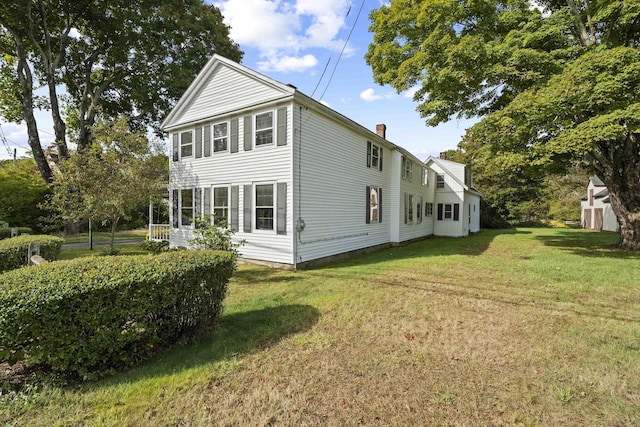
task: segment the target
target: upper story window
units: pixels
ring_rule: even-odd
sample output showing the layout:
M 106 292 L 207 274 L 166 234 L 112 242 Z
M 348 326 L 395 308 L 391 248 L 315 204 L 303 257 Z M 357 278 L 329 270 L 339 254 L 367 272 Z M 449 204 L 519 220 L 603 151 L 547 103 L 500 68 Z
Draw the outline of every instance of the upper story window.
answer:
M 427 169 L 423 167 L 422 170 L 422 185 L 424 186 L 428 186 L 429 184 L 429 173 Z
M 180 137 L 180 157 L 191 157 L 193 154 L 193 135 L 192 131 L 184 131 L 186 132 L 181 132 Z
M 436 188 L 441 189 L 445 188 L 445 179 L 444 174 L 437 174 L 436 179 Z
M 213 152 L 223 152 L 228 150 L 228 133 L 229 129 L 227 121 L 222 123 L 214 124 L 213 127 Z
M 381 146 L 374 144 L 367 140 L 367 167 L 375 168 L 381 171 L 382 169 L 383 154 L 383 150 Z
M 412 161 L 407 158 L 404 155 L 402 158 L 402 179 L 405 179 L 411 181 L 412 179 Z
M 274 117 L 273 111 L 263 113 L 255 115 L 255 145 L 258 146 L 269 145 L 273 143 L 274 125 Z

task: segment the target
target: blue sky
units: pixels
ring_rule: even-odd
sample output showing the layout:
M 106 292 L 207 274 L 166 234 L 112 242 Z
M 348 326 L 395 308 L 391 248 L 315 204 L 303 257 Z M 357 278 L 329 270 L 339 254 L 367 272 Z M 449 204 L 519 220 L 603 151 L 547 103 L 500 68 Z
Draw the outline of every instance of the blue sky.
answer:
M 387 139 L 405 148 L 421 159 L 448 149 L 454 149 L 467 128 L 472 125 L 473 121 L 453 120 L 434 128 L 427 127 L 415 109 L 417 104 L 411 99 L 411 93 L 397 94 L 393 88 L 374 84 L 371 69 L 363 59 L 374 35 L 368 32 L 370 11 L 381 6 L 381 0 L 264 0 L 212 0 L 220 8 L 227 24 L 231 26 L 231 36 L 245 53 L 243 64 L 273 79 L 296 86 L 301 91 L 373 131 L 378 123 L 387 124 Z M 18 148 L 18 156 L 24 155 L 28 148 L 26 127 L 2 122 L 1 127 L 11 150 Z M 42 145 L 46 146 L 54 141 L 52 123 L 48 112 L 40 112 L 37 116 Z M 0 159 L 10 158 L 4 146 L 0 146 Z M 351 31 L 351 36 L 345 45 Z

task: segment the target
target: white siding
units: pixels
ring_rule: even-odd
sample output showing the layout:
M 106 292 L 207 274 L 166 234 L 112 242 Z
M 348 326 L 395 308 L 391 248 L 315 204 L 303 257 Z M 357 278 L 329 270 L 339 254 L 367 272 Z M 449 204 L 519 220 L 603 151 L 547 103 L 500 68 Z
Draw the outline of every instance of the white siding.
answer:
M 425 203 L 433 199 L 429 187 L 423 185 L 422 170 L 423 164 L 413 161 L 411 181 L 407 178 L 401 178 L 400 183 L 399 199 L 400 205 L 399 232 L 400 242 L 427 236 L 433 234 L 433 226 L 431 220 L 432 218 L 424 216 Z M 413 213 L 413 221 L 409 221 L 405 224 L 405 195 L 412 195 L 413 203 L 412 209 Z M 418 209 L 417 204 L 420 204 L 420 209 L 422 216 L 422 220 L 419 224 L 417 215 Z
M 238 249 L 242 257 L 287 264 L 293 264 L 293 241 L 295 233 L 291 208 L 293 199 L 291 125 L 291 104 L 288 105 L 287 145 L 281 146 L 275 144 L 262 147 L 255 147 L 249 151 L 243 151 L 243 119 L 239 116 L 239 153 L 213 153 L 212 157 L 195 159 L 189 158 L 170 163 L 170 189 L 197 187 L 203 188 L 215 185 L 239 185 L 239 229 L 236 233 L 236 240 L 244 239 L 246 244 Z M 252 185 L 256 183 L 287 183 L 287 192 L 286 235 L 279 235 L 274 231 L 254 230 L 250 233 L 243 232 L 244 208 L 244 185 Z M 188 246 L 188 239 L 192 238 L 191 229 L 177 229 L 171 228 L 171 246 Z M 220 121 L 221 117 L 214 117 L 211 123 Z M 284 105 L 270 105 L 274 110 Z M 255 212 L 252 205 L 253 220 L 255 221 Z M 264 107 L 256 111 L 263 111 Z
M 476 195 L 467 193 L 465 200 L 465 212 L 469 229 L 468 230 L 469 232 L 474 233 L 480 231 L 480 198 Z
M 295 108 L 296 122 L 294 162 L 296 217 L 300 216 L 306 225 L 297 242 L 297 262 L 303 262 L 389 242 L 389 224 L 391 220 L 390 197 L 391 149 L 383 146 L 383 171 L 367 167 L 367 141 L 372 139 L 365 134 L 357 132 L 314 110 Z M 366 186 L 379 186 L 382 190 L 382 222 L 366 224 Z
M 288 94 L 255 79 L 224 66 L 217 66 L 213 72 L 210 78 L 190 101 L 183 108 L 182 114 L 174 119 L 174 126 L 225 114 L 245 108 L 252 105 L 256 105 L 287 96 Z

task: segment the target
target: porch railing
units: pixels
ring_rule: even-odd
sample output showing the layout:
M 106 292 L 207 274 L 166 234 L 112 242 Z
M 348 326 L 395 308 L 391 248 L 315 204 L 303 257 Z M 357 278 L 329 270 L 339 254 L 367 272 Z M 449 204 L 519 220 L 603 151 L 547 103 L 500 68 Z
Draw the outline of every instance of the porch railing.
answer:
M 169 241 L 170 233 L 170 224 L 149 224 L 149 241 Z

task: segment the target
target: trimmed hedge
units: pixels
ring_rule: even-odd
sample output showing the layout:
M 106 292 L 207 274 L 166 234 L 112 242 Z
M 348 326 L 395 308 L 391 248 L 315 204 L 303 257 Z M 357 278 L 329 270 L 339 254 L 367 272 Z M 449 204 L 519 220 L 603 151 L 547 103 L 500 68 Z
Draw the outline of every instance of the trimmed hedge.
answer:
M 85 258 L 57 262 L 13 271 L 0 275 L 0 361 L 14 363 L 26 357 L 30 364 L 40 363 L 54 370 L 86 378 L 97 377 L 134 364 L 148 357 L 158 349 L 174 344 L 181 337 L 212 326 L 221 313 L 229 279 L 235 270 L 236 258 L 231 252 L 209 251 L 181 251 L 155 255 Z
M 28 227 L 11 227 L 7 228 L 3 227 L 0 227 L 0 240 L 4 239 L 11 238 L 12 228 L 18 228 L 18 233 L 19 235 L 32 233 L 32 229 Z
M 6 271 L 15 269 L 29 264 L 27 258 L 29 243 L 40 243 L 40 256 L 49 261 L 53 261 L 58 259 L 64 239 L 55 236 L 45 235 L 23 235 L 8 239 L 0 240 L 0 273 Z

